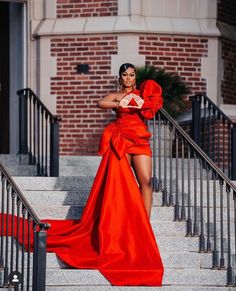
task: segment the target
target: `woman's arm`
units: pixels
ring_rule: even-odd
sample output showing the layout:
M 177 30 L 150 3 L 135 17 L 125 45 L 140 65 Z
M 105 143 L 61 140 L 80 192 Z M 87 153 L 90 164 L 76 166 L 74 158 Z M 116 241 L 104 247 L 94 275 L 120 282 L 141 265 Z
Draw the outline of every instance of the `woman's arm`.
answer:
M 116 94 L 114 93 L 110 93 L 112 94 L 109 94 L 104 97 L 100 100 L 98 101 L 97 106 L 98 107 L 102 109 L 115 109 L 119 107 L 119 102 L 116 98 Z

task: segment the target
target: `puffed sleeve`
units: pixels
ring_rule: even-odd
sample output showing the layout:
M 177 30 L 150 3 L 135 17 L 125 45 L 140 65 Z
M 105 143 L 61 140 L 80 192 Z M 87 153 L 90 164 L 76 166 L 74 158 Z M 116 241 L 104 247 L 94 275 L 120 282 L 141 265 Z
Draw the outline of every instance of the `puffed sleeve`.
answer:
M 140 94 L 144 101 L 144 103 L 140 111 L 141 113 L 145 119 L 152 119 L 157 111 L 163 106 L 163 103 L 162 90 L 161 86 L 154 81 L 152 80 L 146 80 L 141 84 L 140 89 Z

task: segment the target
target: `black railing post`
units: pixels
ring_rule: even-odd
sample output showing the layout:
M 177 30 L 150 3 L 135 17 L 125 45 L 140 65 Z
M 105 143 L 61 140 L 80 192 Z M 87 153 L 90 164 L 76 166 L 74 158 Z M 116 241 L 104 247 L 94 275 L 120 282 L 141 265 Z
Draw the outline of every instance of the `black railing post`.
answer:
M 28 116 L 27 115 L 27 95 L 24 95 L 28 93 L 24 90 L 23 90 L 20 95 L 19 110 L 19 139 L 20 137 L 19 144 L 19 153 L 22 154 L 26 154 L 28 153 L 27 138 L 28 138 L 27 133 Z
M 231 130 L 231 180 L 236 180 L 236 124 L 234 124 Z
M 59 120 L 61 120 L 57 117 L 55 117 L 53 122 L 51 122 L 51 130 L 50 135 L 51 133 L 50 144 L 50 176 L 53 177 L 58 177 L 59 175 Z
M 200 145 L 200 128 L 201 110 L 201 99 L 192 98 L 192 137 L 195 142 L 199 145 Z
M 43 229 L 39 231 L 35 231 L 34 236 L 34 246 L 33 267 L 33 290 L 36 291 L 45 291 L 46 275 L 46 235 L 47 237 L 46 231 Z

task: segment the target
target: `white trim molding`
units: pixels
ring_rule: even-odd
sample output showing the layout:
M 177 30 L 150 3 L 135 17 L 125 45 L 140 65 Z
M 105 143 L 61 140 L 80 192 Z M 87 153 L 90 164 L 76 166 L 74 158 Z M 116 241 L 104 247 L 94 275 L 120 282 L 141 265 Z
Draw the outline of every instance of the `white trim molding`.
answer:
M 45 19 L 35 25 L 34 20 L 32 23 L 32 27 L 36 27 L 33 31 L 34 37 L 43 36 L 63 35 L 72 34 L 92 34 L 97 33 L 101 34 L 106 33 L 151 33 L 174 34 L 183 34 L 207 36 L 220 36 L 220 32 L 217 27 L 215 19 L 185 18 L 163 17 L 150 17 L 140 16 L 139 21 L 134 23 L 129 16 L 110 16 L 108 17 L 100 17 L 78 18 Z

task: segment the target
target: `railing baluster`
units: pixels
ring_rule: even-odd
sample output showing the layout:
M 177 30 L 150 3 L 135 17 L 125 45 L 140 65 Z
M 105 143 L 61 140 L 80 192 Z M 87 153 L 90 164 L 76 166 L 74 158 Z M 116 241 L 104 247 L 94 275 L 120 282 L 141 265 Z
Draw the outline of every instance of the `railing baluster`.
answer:
M 169 204 L 170 206 L 174 206 L 173 191 L 173 149 L 172 151 L 173 143 L 173 128 L 169 123 L 170 139 L 170 156 L 169 169 L 170 173 L 169 180 Z
M 207 126 L 207 114 L 206 116 L 207 108 L 207 101 L 204 97 L 203 99 L 203 112 L 202 129 L 202 133 L 201 144 L 202 144 L 201 146 L 204 151 L 206 151 L 206 138 L 207 134 L 206 130 Z
M 181 169 L 182 185 L 182 198 L 181 215 L 181 220 L 186 220 L 185 203 L 185 192 L 184 188 L 185 190 L 184 183 L 184 164 L 185 152 L 184 153 L 185 148 L 184 141 L 185 140 L 181 139 L 181 148 L 182 156 Z
M 48 176 L 48 115 L 49 114 L 45 113 L 46 114 L 45 119 L 45 176 Z
M 213 265 L 212 263 L 213 269 L 218 269 L 219 264 L 218 261 L 218 255 L 217 238 L 217 228 L 216 211 L 216 174 L 217 173 L 213 172 Z
M 44 111 L 42 107 L 41 110 L 41 168 L 40 166 L 41 170 L 41 174 L 42 176 L 46 175 L 43 173 L 45 172 L 44 165 L 44 160 L 45 156 L 44 151 Z
M 26 214 L 27 209 L 23 206 L 22 207 L 22 227 L 21 242 L 22 240 L 21 247 L 21 252 L 22 250 L 21 259 L 21 273 L 22 277 L 21 290 L 22 291 L 24 290 L 25 280 L 25 232 Z
M 198 236 L 199 234 L 198 220 L 197 209 L 197 160 L 196 162 L 197 158 L 195 152 L 194 155 L 194 168 L 193 166 L 194 174 L 193 176 L 194 180 L 194 211 L 194 219 L 193 230 L 193 234 L 194 236 Z
M 187 221 L 186 229 L 187 227 L 186 235 L 188 236 L 192 236 L 192 225 L 191 208 L 191 192 L 190 183 L 191 172 L 190 161 L 190 157 L 191 151 L 189 146 L 187 146 L 188 154 L 188 177 L 187 175 L 188 183 L 188 214 Z
M 152 178 L 152 183 L 153 189 L 154 191 L 158 191 L 158 186 L 156 171 L 157 154 L 156 143 L 156 116 L 154 116 L 153 121 L 152 127 L 153 131 L 153 136 L 152 134 L 153 138 L 153 166 L 152 171 L 153 169 Z
M 175 135 L 176 145 L 175 149 L 176 151 L 175 155 L 176 161 L 175 166 L 175 170 L 176 178 L 175 176 L 176 181 L 175 186 L 176 184 L 175 199 L 175 203 L 174 210 L 175 208 L 174 215 L 174 220 L 180 220 L 179 209 L 179 188 L 178 190 L 179 184 L 179 180 L 178 182 L 179 174 L 179 164 L 178 160 L 179 152 L 179 137 L 176 131 Z
M 164 174 L 164 186 L 162 191 L 163 193 L 163 206 L 167 206 L 168 205 L 167 196 L 167 135 L 166 130 L 167 124 L 165 120 L 164 120 L 163 124 L 164 128 L 164 142 L 163 146 L 164 154 L 163 160 Z
M 40 177 L 41 173 L 40 156 L 40 134 L 41 130 L 40 125 L 41 124 L 40 121 L 40 106 L 38 103 L 37 108 L 37 134 L 36 132 L 37 136 L 37 175 L 39 175 Z
M 9 216 L 10 210 L 9 208 L 10 204 L 10 200 L 11 190 L 12 190 L 10 185 L 8 183 L 7 188 L 6 206 L 6 222 L 5 228 L 6 226 L 5 241 L 5 254 L 4 279 L 4 284 L 5 286 L 8 282 L 9 264 L 9 222 L 10 218 Z
M 220 156 L 221 158 L 220 149 L 220 141 L 221 143 L 220 134 L 220 129 L 221 121 L 220 123 L 221 118 L 219 112 L 217 115 L 217 124 L 216 122 L 217 126 L 217 163 L 219 168 L 221 168 L 221 161 Z
M 228 162 L 229 160 L 228 167 L 228 178 L 229 176 L 232 180 L 231 164 L 232 164 L 231 159 L 231 147 L 232 149 L 231 144 L 231 125 L 228 121 Z
M 22 90 L 19 94 L 20 99 L 19 102 L 19 125 L 20 123 L 19 130 L 19 152 L 20 154 L 24 154 L 28 153 L 28 149 L 27 145 L 28 137 L 27 126 L 28 122 L 27 107 L 27 92 L 26 90 Z
M 158 178 L 159 176 L 158 181 L 158 190 L 161 191 L 163 190 L 162 176 L 161 165 L 161 138 L 158 138 Z M 158 136 L 161 137 L 162 135 L 161 125 L 162 123 L 160 114 L 158 114 Z
M 4 256 L 3 252 L 4 246 L 4 225 L 5 219 L 4 221 L 5 205 L 5 196 L 6 186 L 5 188 L 6 181 L 5 177 L 1 175 L 1 197 L 2 201 L 1 210 L 1 238 L 0 243 L 1 241 L 0 256 L 0 268 L 3 268 L 4 266 Z
M 37 150 L 37 133 L 36 135 L 37 129 L 36 130 L 37 126 L 37 112 L 36 101 L 34 98 L 33 103 L 33 143 L 34 147 L 33 162 L 34 166 L 36 163 Z
M 210 170 L 209 166 L 207 164 L 206 169 L 207 170 L 206 177 L 206 188 L 207 208 L 207 251 L 210 252 L 212 251 L 212 246 L 210 237 L 211 232 L 210 223 L 210 188 L 209 177 L 211 173 Z
M 232 180 L 236 180 L 236 124 L 234 124 L 231 130 L 231 149 L 232 147 L 231 156 L 231 176 L 230 176 Z
M 15 202 L 16 194 L 14 190 L 12 190 L 11 197 L 12 201 L 11 214 L 12 215 L 11 218 L 11 247 L 10 254 L 11 252 L 10 261 L 10 273 L 14 272 L 13 271 L 14 255 L 15 254 L 14 249 L 14 237 L 15 221 Z
M 204 223 L 203 206 L 203 162 L 204 161 L 200 160 L 200 170 L 199 168 L 200 174 L 200 208 L 200 228 L 199 245 L 199 251 L 201 252 L 205 252 L 205 242 L 204 227 Z
M 28 107 L 29 105 L 29 123 L 28 127 L 29 133 L 29 162 L 31 165 L 33 161 L 33 157 L 32 142 L 32 96 L 29 91 L 29 96 L 28 100 L 29 104 Z
M 19 247 L 20 231 L 20 210 L 21 202 L 19 198 L 17 197 L 17 208 L 16 225 L 16 265 L 15 270 L 18 271 L 19 267 Z
M 210 140 L 208 140 L 207 145 L 207 153 L 210 158 L 211 156 L 211 108 L 212 108 L 210 103 L 208 101 L 208 120 L 207 124 L 208 130 L 208 137 L 210 137 Z
M 228 156 L 225 156 L 225 119 L 223 116 L 222 120 L 223 132 L 223 140 L 220 141 L 223 142 L 223 162 L 222 160 L 223 164 L 223 174 L 224 172 L 227 176 L 228 174 L 227 172 L 226 174 L 226 170 L 225 166 L 227 162 L 228 165 L 229 161 L 228 160 L 226 161 L 226 157 Z
M 225 268 L 224 248 L 224 231 L 223 214 L 223 180 L 221 179 L 219 180 L 220 186 L 220 247 L 221 251 L 220 256 L 220 268 L 223 269 Z
M 215 122 L 217 118 L 216 115 L 216 111 L 214 107 L 213 110 L 213 115 L 211 124 L 212 126 L 212 160 L 215 161 L 216 161 L 216 151 L 215 153 L 216 143 L 215 141 L 216 137 L 216 133 L 215 135 L 216 130 L 215 125 L 216 127 L 216 122 Z
M 228 244 L 227 249 L 228 258 L 227 256 L 228 261 L 227 268 L 227 283 L 229 286 L 233 286 L 233 276 L 231 258 L 231 231 L 230 214 L 230 196 L 231 192 L 229 188 L 230 187 L 226 187 L 227 195 L 227 235 Z M 236 221 L 235 203 L 235 195 L 233 195 L 234 197 L 234 208 L 235 217 L 234 225 Z M 234 194 L 236 194 L 235 192 Z
M 29 290 L 30 282 L 30 270 L 31 266 L 30 251 L 30 246 L 31 248 L 30 243 L 31 239 L 32 225 L 32 220 L 28 212 L 28 224 L 27 222 L 28 229 L 27 246 L 27 291 Z

